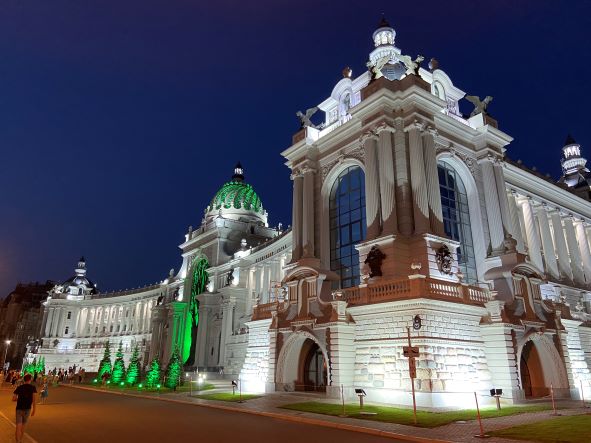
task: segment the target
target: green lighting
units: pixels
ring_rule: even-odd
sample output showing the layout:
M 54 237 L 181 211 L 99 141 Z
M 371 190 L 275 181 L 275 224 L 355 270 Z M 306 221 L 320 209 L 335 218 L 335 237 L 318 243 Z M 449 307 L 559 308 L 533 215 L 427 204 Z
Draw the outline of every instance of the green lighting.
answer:
M 138 386 L 138 388 L 142 388 L 143 386 L 144 385 L 140 383 Z
M 122 382 L 124 381 L 120 382 L 120 386 L 124 386 L 124 382 Z
M 209 276 L 207 272 L 209 265 L 207 258 L 202 256 L 195 259 L 192 266 L 191 285 L 190 304 L 186 319 L 182 354 L 181 358 L 182 362 L 186 363 L 190 357 L 193 346 L 192 340 L 196 335 L 196 331 L 199 321 L 199 303 L 197 296 L 205 291 L 208 281 Z
M 113 365 L 113 371 L 112 369 L 111 379 L 114 383 L 118 383 L 122 382 L 125 377 L 125 366 L 123 356 L 122 346 L 122 342 L 120 342 L 116 355 L 115 361 Z
M 158 383 L 156 387 L 159 389 L 161 388 L 161 385 L 159 384 Z
M 160 387 L 160 364 L 158 359 L 154 358 L 150 364 L 150 368 L 146 376 L 146 386 L 149 388 Z
M 165 386 L 171 389 L 174 389 L 178 386 L 182 369 L 181 364 L 178 348 L 176 348 L 171 355 L 169 363 L 167 368 L 165 382 Z
M 112 382 L 109 380 L 108 379 L 107 384 L 110 384 Z
M 139 380 L 140 373 L 139 350 L 138 344 L 136 344 L 130 361 L 127 370 L 126 380 L 127 384 L 132 385 L 136 384 Z
M 209 211 L 219 210 L 223 208 L 228 209 L 233 208 L 238 209 L 242 208 L 259 213 L 263 213 L 262 203 L 259 197 L 252 187 L 252 186 L 241 181 L 233 181 L 224 184 L 221 189 L 217 192 L 208 208 Z
M 93 383 L 97 383 L 99 381 L 97 379 L 93 379 Z
M 106 372 L 106 374 L 110 374 L 112 370 L 110 350 L 110 345 L 108 341 L 107 340 L 106 344 L 103 357 L 99 364 L 98 377 L 102 379 L 103 376 Z

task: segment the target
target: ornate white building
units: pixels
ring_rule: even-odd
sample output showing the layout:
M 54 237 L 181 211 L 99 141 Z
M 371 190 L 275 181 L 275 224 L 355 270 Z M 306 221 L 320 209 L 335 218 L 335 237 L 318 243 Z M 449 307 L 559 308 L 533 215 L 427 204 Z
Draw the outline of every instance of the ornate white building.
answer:
M 187 365 L 210 371 L 223 366 L 227 376 L 241 378 L 245 391 L 322 390 L 333 396 L 362 387 L 373 401 L 410 403 L 409 363 L 403 352 L 410 326 L 413 344 L 419 348 L 415 382 L 419 404 L 445 406 L 471 400 L 473 393 L 500 387 L 510 400 L 547 395 L 551 384 L 557 396 L 579 398 L 581 389 L 591 396 L 591 208 L 588 175 L 579 145 L 570 137 L 562 151 L 564 176 L 558 183 L 505 157 L 507 146 L 512 140 L 485 111 L 489 101 L 470 100 L 478 105 L 470 117 L 462 116 L 458 103 L 465 95 L 433 59 L 427 71 L 395 46 L 395 31 L 384 19 L 373 35 L 374 48 L 369 57 L 368 70 L 354 79 L 348 67 L 328 98 L 317 106 L 326 116 L 321 126 L 302 115 L 302 129 L 294 135 L 292 145 L 282 153 L 293 175 L 293 216 L 292 229 L 270 228 L 259 197 L 245 181 L 241 165 L 210 202 L 199 230 L 190 230 L 181 246 L 183 261 L 180 272 L 155 286 L 123 293 L 95 294 L 81 262 L 75 279 L 57 287 L 47 300 L 41 352 L 50 366 L 76 363 L 94 370 L 104 341 L 142 344 L 146 357 L 167 359 L 175 345 L 181 349 Z

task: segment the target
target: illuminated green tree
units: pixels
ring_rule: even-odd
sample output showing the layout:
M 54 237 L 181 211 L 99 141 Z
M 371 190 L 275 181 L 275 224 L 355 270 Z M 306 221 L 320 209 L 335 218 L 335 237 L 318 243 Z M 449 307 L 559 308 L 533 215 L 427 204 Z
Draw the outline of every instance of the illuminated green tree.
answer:
M 127 370 L 126 380 L 127 384 L 132 385 L 136 384 L 139 381 L 140 375 L 139 348 L 137 344 L 135 347 L 129 364 Z
M 160 370 L 160 363 L 158 359 L 154 358 L 150 364 L 150 368 L 146 376 L 146 386 L 149 388 L 155 388 L 160 382 L 161 371 Z
M 114 363 L 112 372 L 111 377 L 111 382 L 118 384 L 125 379 L 125 365 L 123 357 L 122 345 L 121 341 L 116 354 L 116 358 Z
M 110 345 L 107 340 L 106 344 L 103 357 L 99 364 L 98 378 L 102 378 L 104 374 L 110 374 L 112 370 L 111 356 L 110 351 Z
M 165 386 L 171 389 L 175 389 L 179 384 L 182 370 L 180 353 L 176 347 L 171 355 L 167 369 L 166 373 Z
M 42 357 L 40 357 L 39 361 L 37 364 L 37 372 L 43 374 L 45 373 L 45 359 L 42 355 Z

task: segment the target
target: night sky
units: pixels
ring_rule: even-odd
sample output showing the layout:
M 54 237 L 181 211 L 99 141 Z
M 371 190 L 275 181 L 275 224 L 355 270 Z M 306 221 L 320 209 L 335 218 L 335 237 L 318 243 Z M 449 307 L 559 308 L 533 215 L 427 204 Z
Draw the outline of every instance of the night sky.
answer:
M 383 11 L 397 33 L 396 45 L 406 54 L 436 57 L 455 85 L 471 94 L 495 96 L 489 110 L 504 131 L 516 138 L 509 148 L 509 155 L 556 177 L 560 176 L 560 150 L 569 131 L 591 159 L 591 134 L 587 110 L 591 89 L 591 6 L 590 2 L 525 1 L 383 1 L 259 0 L 253 1 L 145 0 L 0 0 L 0 296 L 7 295 L 18 282 L 68 279 L 80 255 L 86 256 L 90 276 L 102 290 L 124 289 L 153 283 L 165 278 L 170 268 L 180 268 L 179 246 L 189 225 L 199 226 L 203 211 L 216 191 L 230 177 L 236 160 L 242 161 L 248 182 L 254 185 L 270 215 L 270 224 L 291 224 L 291 181 L 279 152 L 288 147 L 298 124 L 294 113 L 322 102 L 339 80 L 344 66 L 352 66 L 354 77 L 362 72 L 372 46 L 371 35 Z

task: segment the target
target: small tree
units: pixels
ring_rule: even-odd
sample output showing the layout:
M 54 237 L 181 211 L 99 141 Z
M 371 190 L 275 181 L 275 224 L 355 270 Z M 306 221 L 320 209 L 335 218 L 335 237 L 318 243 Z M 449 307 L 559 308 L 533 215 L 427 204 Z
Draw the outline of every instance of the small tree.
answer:
M 154 358 L 150 364 L 150 368 L 146 375 L 146 386 L 149 388 L 153 388 L 157 386 L 160 382 L 160 363 L 158 359 Z
M 130 361 L 127 370 L 126 380 L 127 384 L 132 385 L 136 384 L 140 378 L 139 348 L 137 344 L 136 344 Z
M 98 377 L 102 378 L 104 374 L 110 374 L 112 370 L 111 356 L 110 351 L 110 345 L 107 340 L 106 344 L 103 357 L 99 364 Z
M 176 347 L 171 355 L 167 369 L 166 374 L 165 386 L 171 389 L 175 389 L 178 385 L 181 374 L 182 369 L 181 364 L 181 358 L 178 349 Z
M 45 374 L 45 358 L 42 356 L 39 361 L 37 367 L 37 371 L 38 373 Z
M 123 357 L 122 345 L 121 341 L 116 354 L 116 358 L 114 363 L 112 372 L 111 377 L 111 381 L 118 384 L 125 379 L 125 365 Z

